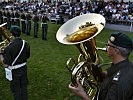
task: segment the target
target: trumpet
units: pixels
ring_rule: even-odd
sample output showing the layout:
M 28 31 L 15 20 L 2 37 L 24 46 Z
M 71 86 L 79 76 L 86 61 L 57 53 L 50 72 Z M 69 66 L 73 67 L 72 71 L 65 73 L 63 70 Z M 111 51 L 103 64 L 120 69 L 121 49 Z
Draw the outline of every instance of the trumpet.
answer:
M 68 70 L 69 70 L 71 74 L 71 78 L 72 84 L 76 85 L 77 84 L 76 81 L 78 79 L 88 95 L 90 96 L 92 100 L 94 100 L 95 96 L 96 96 L 103 78 L 101 74 L 102 70 L 101 67 L 99 67 L 101 64 L 99 57 L 97 53 L 97 50 L 101 50 L 106 51 L 106 48 L 100 48 L 96 46 L 95 38 L 102 30 L 105 26 L 106 20 L 105 22 L 105 18 L 102 15 L 94 13 L 91 13 L 87 14 L 81 15 L 71 19 L 62 25 L 57 32 L 56 37 L 59 42 L 66 45 L 76 45 L 80 53 L 79 57 L 78 58 L 78 63 L 74 63 L 76 62 L 73 58 L 69 58 L 67 61 L 66 66 Z

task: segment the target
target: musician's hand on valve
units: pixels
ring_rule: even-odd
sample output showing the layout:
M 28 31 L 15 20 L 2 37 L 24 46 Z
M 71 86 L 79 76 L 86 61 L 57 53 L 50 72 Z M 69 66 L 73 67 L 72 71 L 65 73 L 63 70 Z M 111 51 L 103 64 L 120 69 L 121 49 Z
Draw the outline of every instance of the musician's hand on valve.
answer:
M 77 86 L 74 86 L 71 82 L 69 85 L 69 89 L 75 94 L 83 98 L 81 99 L 83 100 L 91 100 L 84 90 L 82 86 L 77 79 Z

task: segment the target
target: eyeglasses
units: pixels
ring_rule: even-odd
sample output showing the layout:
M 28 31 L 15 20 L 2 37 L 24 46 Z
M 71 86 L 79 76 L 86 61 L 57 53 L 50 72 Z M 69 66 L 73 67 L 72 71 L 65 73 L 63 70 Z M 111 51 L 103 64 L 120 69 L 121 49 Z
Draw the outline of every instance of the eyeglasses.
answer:
M 113 48 L 118 48 L 115 46 L 111 45 L 107 43 L 107 44 L 104 45 L 109 46 Z

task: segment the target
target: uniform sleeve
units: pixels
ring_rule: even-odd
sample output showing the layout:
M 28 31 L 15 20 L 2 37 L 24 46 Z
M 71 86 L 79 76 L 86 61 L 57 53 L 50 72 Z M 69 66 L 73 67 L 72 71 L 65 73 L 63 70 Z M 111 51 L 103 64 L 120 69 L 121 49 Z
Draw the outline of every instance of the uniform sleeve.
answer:
M 11 65 L 12 61 L 10 52 L 8 48 L 5 48 L 4 51 L 3 55 L 4 59 L 4 61 L 3 59 L 4 64 Z
M 27 42 L 27 60 L 30 56 L 30 46 Z
M 118 100 L 118 87 L 117 83 L 112 83 L 112 84 L 109 89 L 106 96 L 105 100 Z
M 114 82 L 112 82 L 112 84 L 109 90 L 108 91 L 107 95 L 105 100 L 131 100 L 131 99 L 133 95 L 133 91 L 132 93 L 133 89 L 133 84 L 131 82 L 130 78 L 127 78 L 123 77 L 125 78 L 120 81 Z

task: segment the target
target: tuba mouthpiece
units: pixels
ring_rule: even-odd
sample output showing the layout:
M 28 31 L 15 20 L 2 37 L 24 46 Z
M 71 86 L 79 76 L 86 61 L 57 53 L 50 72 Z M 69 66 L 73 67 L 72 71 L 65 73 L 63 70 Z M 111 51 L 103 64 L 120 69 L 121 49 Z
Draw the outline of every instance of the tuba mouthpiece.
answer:
M 98 47 L 95 49 L 100 50 L 107 51 L 106 48 L 100 48 Z

